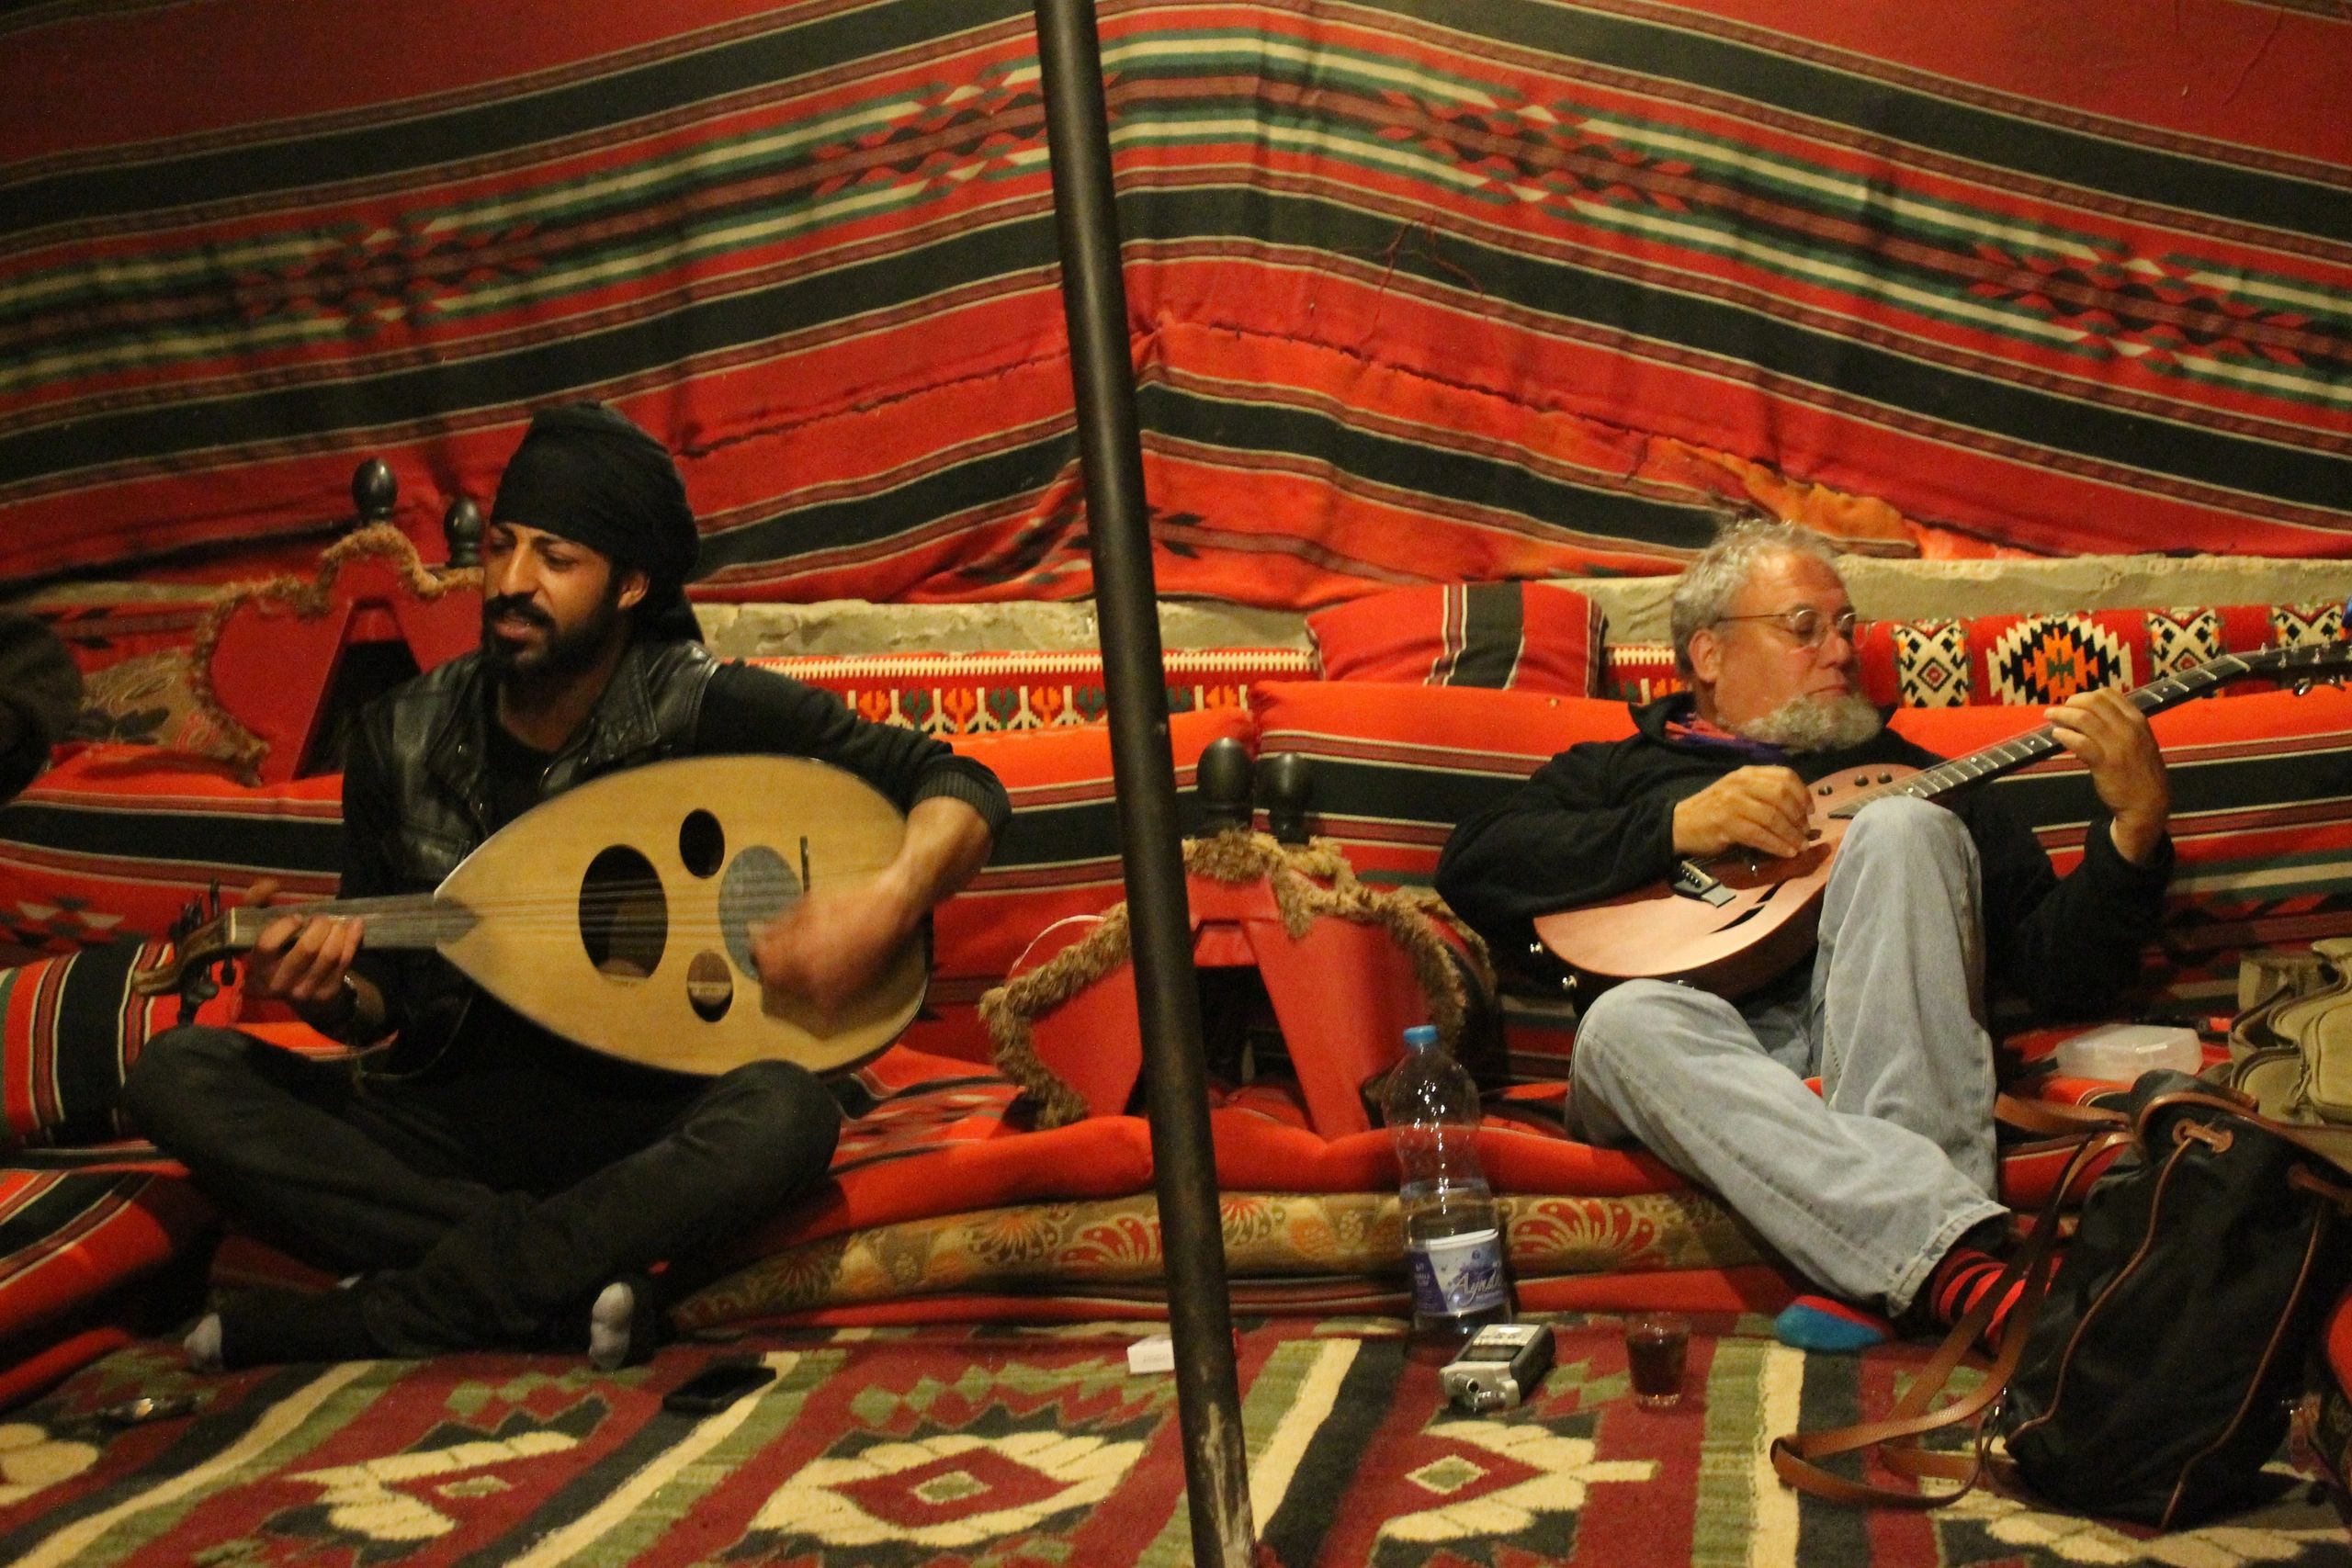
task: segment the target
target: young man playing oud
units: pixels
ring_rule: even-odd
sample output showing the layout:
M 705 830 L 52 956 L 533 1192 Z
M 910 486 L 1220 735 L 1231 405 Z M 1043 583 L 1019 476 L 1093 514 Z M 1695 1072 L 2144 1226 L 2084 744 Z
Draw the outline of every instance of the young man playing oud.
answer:
M 2060 880 L 2030 831 L 1981 789 L 1941 805 L 1900 796 L 1871 803 L 1851 819 L 1825 888 L 1814 957 L 1736 1002 L 1681 985 L 1635 979 L 1605 991 L 1584 1010 L 1573 1051 L 1571 1118 L 1591 1142 L 1640 1145 L 1722 1199 L 1801 1274 L 1843 1302 L 1882 1311 L 1917 1330 L 1955 1322 L 1996 1280 L 2007 1214 L 1996 1200 L 1993 1058 L 1984 1021 L 1987 981 L 2054 1018 L 2095 1015 L 2135 981 L 2140 952 L 2156 928 L 2171 862 L 2166 771 L 2143 716 L 2119 693 L 2098 690 L 2049 710 L 2057 740 L 2086 765 L 2101 807 L 2075 871 Z M 1528 949 L 1533 917 L 1667 881 L 1678 863 L 1736 852 L 1790 858 L 1807 844 L 1810 783 L 1867 764 L 1928 767 L 1939 760 L 1883 728 L 1883 716 L 1860 694 L 1854 612 L 1825 541 L 1777 524 L 1734 525 L 1690 566 L 1670 602 L 1674 646 L 1690 690 L 1635 710 L 1636 736 L 1561 752 L 1510 797 L 1459 826 L 1444 851 L 1437 885 L 1451 904 L 1504 952 Z M 1876 1337 L 1866 1318 L 1810 1300 L 1783 1316 L 1783 1337 L 1826 1348 Z
M 763 1060 L 705 1080 L 601 1056 L 521 1018 L 435 953 L 373 950 L 356 920 L 289 914 L 266 930 L 247 965 L 247 998 L 282 1000 L 322 1033 L 355 1044 L 396 1038 L 402 1076 L 306 1060 L 227 1030 L 183 1027 L 151 1041 L 126 1089 L 135 1119 L 240 1225 L 354 1280 L 320 1296 L 266 1291 L 230 1299 L 189 1336 L 189 1354 L 203 1366 L 353 1359 L 480 1348 L 581 1346 L 607 1368 L 645 1353 L 659 1330 L 656 1265 L 691 1266 L 824 1178 L 839 1129 L 835 1101 L 808 1071 Z M 759 933 L 752 950 L 763 988 L 836 1010 L 879 976 L 932 908 L 983 865 L 1009 805 L 992 773 L 919 733 L 861 722 L 827 694 L 708 655 L 683 594 L 698 536 L 676 468 L 659 443 L 608 408 L 577 404 L 540 413 L 503 474 L 485 543 L 481 646 L 369 705 L 356 726 L 345 771 L 345 898 L 430 891 L 491 834 L 573 784 L 660 759 L 730 752 L 820 758 L 862 776 L 908 812 L 902 852 L 868 883 L 817 889 Z

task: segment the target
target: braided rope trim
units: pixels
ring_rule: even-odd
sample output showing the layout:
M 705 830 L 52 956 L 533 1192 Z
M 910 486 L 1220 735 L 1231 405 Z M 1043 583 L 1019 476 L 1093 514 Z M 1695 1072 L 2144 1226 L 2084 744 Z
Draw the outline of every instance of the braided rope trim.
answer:
M 1459 1039 L 1468 998 L 1441 923 L 1461 938 L 1484 985 L 1493 985 L 1491 964 L 1484 942 L 1455 919 L 1433 892 L 1367 887 L 1331 840 L 1317 839 L 1303 846 L 1285 846 L 1268 835 L 1235 829 L 1209 839 L 1184 840 L 1185 871 L 1231 886 L 1267 879 L 1286 933 L 1299 941 L 1317 919 L 1332 918 L 1381 926 L 1409 959 L 1443 1043 L 1452 1051 Z M 994 1065 L 1041 1107 L 1035 1125 L 1049 1129 L 1085 1118 L 1084 1100 L 1037 1056 L 1031 1022 L 1103 978 L 1130 956 L 1130 923 L 1124 901 L 1106 911 L 1093 931 L 1036 969 L 985 992 L 977 1008 L 994 1044 Z

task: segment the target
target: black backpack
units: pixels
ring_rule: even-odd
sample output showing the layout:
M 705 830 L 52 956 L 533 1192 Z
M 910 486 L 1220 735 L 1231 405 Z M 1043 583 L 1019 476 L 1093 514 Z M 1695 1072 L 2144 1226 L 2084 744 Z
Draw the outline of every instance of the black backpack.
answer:
M 2173 1529 L 2265 1502 L 2281 1488 L 2262 1468 L 2279 1447 L 2328 1312 L 2352 1278 L 2352 1184 L 2323 1135 L 2262 1119 L 2244 1099 L 2181 1073 L 2154 1072 L 2134 1084 L 2119 1112 L 2095 1113 L 2109 1130 L 2086 1134 L 2036 1225 L 2033 1244 L 1979 1312 L 1959 1325 L 1887 1420 L 1775 1439 L 1774 1468 L 1791 1485 L 1839 1500 L 1931 1508 L 1957 1498 L 1990 1469 L 1997 1483 L 2047 1506 Z M 1965 1397 L 1935 1410 L 1927 1408 L 1972 1345 L 2009 1277 L 2027 1280 L 1989 1376 Z M 1896 1472 L 1960 1481 L 1954 1491 L 1909 1493 L 1848 1480 L 1818 1467 L 1817 1459 L 1874 1448 Z M 2090 1189 L 2063 1264 L 2048 1278 L 2060 1201 L 2099 1156 L 2116 1156 Z M 1968 1422 L 1977 1433 L 1973 1455 L 1921 1449 L 1920 1436 Z M 2007 1460 L 1989 1454 L 1996 1432 L 2007 1435 Z

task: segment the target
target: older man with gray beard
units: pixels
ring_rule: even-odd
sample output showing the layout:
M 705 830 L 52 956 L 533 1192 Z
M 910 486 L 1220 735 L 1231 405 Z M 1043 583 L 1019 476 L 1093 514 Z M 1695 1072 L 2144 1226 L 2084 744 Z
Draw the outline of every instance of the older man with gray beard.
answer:
M 2143 715 L 2118 693 L 2100 691 L 2049 710 L 2058 740 L 2086 764 L 2104 814 L 2090 826 L 2082 863 L 2061 880 L 2030 830 L 1984 791 L 1941 805 L 1893 797 L 1867 806 L 1847 829 L 1825 892 L 1814 959 L 1736 1002 L 1680 985 L 1637 979 L 1604 992 L 1584 1010 L 1575 1045 L 1570 1101 L 1574 1127 L 1596 1144 L 1638 1144 L 1723 1199 L 1800 1273 L 1837 1300 L 1804 1300 L 1782 1318 L 1783 1337 L 1817 1348 L 1844 1348 L 1880 1337 L 1868 1317 L 1840 1303 L 1883 1310 L 1917 1331 L 1956 1322 L 1997 1280 L 2007 1216 L 1996 1199 L 1993 1053 L 1984 1022 L 1987 982 L 2049 1017 L 2085 1017 L 2105 1009 L 2137 980 L 2139 953 L 2158 924 L 2171 860 L 2165 767 Z M 1891 733 L 1860 690 L 1854 612 L 1826 540 L 1777 524 L 1731 527 L 1687 571 L 1671 602 L 1675 650 L 1690 691 L 1634 709 L 1635 737 L 1565 750 L 1510 797 L 1456 829 L 1437 874 L 1442 896 L 1504 953 L 1527 950 L 1534 917 L 1668 880 L 1677 863 L 1737 850 L 1787 858 L 1806 846 L 1811 782 L 1865 765 L 1929 766 L 1940 760 Z M 2004 1301 L 1984 1335 L 1998 1336 Z

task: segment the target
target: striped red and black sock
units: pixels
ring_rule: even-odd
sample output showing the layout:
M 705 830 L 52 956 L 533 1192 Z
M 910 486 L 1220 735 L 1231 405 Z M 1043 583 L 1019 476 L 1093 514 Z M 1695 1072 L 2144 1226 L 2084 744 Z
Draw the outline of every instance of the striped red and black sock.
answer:
M 1954 1247 L 1937 1265 L 1922 1291 L 1930 1315 L 1940 1325 L 1949 1329 L 1973 1310 L 1982 1299 L 1998 1287 L 2006 1266 L 2002 1258 L 1965 1242 Z M 1977 1341 L 1989 1349 L 1997 1345 L 2009 1314 L 2022 1294 L 2023 1279 L 2015 1279 L 2007 1284 Z

